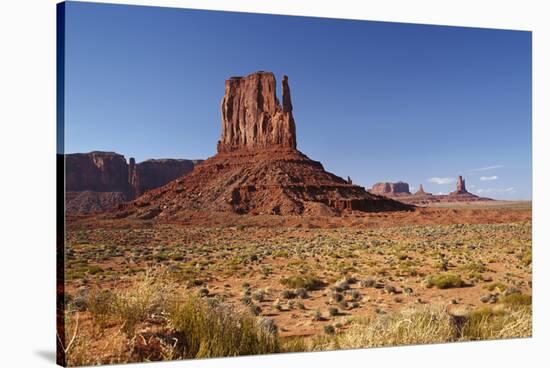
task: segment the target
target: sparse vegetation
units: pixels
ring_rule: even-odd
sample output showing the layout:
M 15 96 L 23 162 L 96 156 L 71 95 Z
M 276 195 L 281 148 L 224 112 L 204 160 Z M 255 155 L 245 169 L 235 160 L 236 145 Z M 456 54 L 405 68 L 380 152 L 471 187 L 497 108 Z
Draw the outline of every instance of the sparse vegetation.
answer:
M 294 276 L 281 279 L 281 284 L 288 287 L 293 288 L 303 288 L 307 290 L 312 290 L 320 286 L 323 283 L 319 279 L 315 277 L 310 275 L 304 276 Z
M 426 281 L 426 287 L 432 287 L 434 286 L 440 289 L 459 288 L 465 286 L 465 283 L 459 275 L 451 273 L 444 274 L 438 274 L 430 276 Z
M 212 307 L 199 298 L 190 295 L 184 300 L 173 300 L 168 311 L 169 324 L 179 338 L 178 340 L 181 344 L 178 348 L 182 358 L 208 358 L 215 357 L 273 353 L 279 351 L 279 344 L 277 334 L 271 329 L 267 328 L 249 315 L 237 313 L 226 305 L 216 307 Z
M 66 264 L 68 316 L 66 329 L 68 340 L 77 332 L 67 354 L 71 364 L 103 364 L 285 351 L 302 351 L 456 341 L 527 336 L 531 335 L 531 222 L 452 225 L 428 224 L 391 227 L 365 226 L 360 217 L 354 227 L 325 226 L 310 218 L 311 226 L 257 226 L 248 223 L 241 231 L 237 226 L 184 226 L 173 224 L 151 223 L 148 227 L 118 226 L 69 227 Z M 315 333 L 304 338 L 289 337 L 307 329 Z M 434 304 L 433 293 L 446 304 L 445 310 Z M 242 323 L 246 327 L 240 332 L 231 327 Z M 277 217 L 273 221 L 283 223 L 287 218 Z M 227 336 L 216 336 L 227 328 Z

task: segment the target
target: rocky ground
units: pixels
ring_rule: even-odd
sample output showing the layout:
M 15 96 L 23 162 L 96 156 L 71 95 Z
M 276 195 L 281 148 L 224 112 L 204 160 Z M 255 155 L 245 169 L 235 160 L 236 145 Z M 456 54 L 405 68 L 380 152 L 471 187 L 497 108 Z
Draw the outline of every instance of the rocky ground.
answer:
M 368 318 L 425 306 L 444 306 L 449 313 L 459 313 L 499 302 L 502 297 L 514 294 L 531 295 L 531 211 L 524 203 L 482 207 L 478 202 L 475 208 L 423 208 L 411 213 L 356 214 L 340 217 L 319 218 L 270 216 L 223 216 L 225 223 L 212 214 L 171 222 L 134 220 L 116 221 L 80 218 L 68 221 L 66 260 L 66 290 L 69 300 L 73 301 L 95 289 L 126 290 L 147 273 L 159 271 L 168 282 L 178 285 L 177 293 L 197 292 L 205 298 L 213 298 L 240 310 L 273 319 L 282 338 L 296 336 L 313 337 L 325 334 L 328 326 L 337 326 L 334 333 L 342 333 L 348 328 L 347 319 Z M 151 326 L 146 321 L 138 328 L 146 332 Z

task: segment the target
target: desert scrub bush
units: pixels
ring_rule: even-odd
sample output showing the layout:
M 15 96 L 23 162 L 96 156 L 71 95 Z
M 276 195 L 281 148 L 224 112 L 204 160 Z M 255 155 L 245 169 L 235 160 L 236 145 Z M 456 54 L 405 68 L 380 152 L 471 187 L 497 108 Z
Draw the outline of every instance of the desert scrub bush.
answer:
M 527 306 L 516 305 L 508 308 L 503 308 L 499 306 L 493 308 L 483 307 L 470 312 L 467 316 L 466 322 L 461 331 L 461 340 L 479 340 L 509 338 L 524 337 L 532 336 L 532 315 L 531 308 Z
M 486 266 L 483 263 L 479 262 L 472 262 L 460 267 L 464 270 L 469 271 L 475 273 L 480 273 L 487 272 L 488 270 Z
M 323 328 L 325 334 L 329 335 L 333 335 L 335 334 L 335 330 L 334 326 L 330 325 L 325 325 Z
M 93 321 L 100 326 L 103 327 L 106 325 L 113 313 L 113 307 L 115 299 L 115 295 L 109 290 L 104 290 L 92 289 L 88 294 L 86 302 L 86 307 L 91 314 Z
M 342 333 L 334 336 L 324 336 L 308 340 L 308 351 L 315 351 L 389 346 L 448 342 L 520 337 L 531 336 L 532 326 L 531 308 L 527 306 L 508 306 L 498 305 L 492 308 L 485 307 L 474 310 L 464 315 L 456 316 L 449 314 L 443 306 L 409 309 L 394 313 L 381 315 L 374 317 L 353 319 L 349 329 Z
M 283 290 L 283 293 L 282 291 L 281 296 L 285 299 L 292 299 L 296 297 L 296 294 L 291 290 Z
M 267 328 L 261 319 L 257 321 L 250 314 L 237 312 L 225 304 L 213 307 L 206 304 L 204 300 L 192 294 L 181 300 L 175 300 L 170 303 L 168 311 L 168 319 L 170 327 L 174 330 L 180 344 L 179 349 L 181 357 L 186 359 L 220 357 L 274 353 L 279 351 L 279 343 L 277 334 L 272 328 Z
M 167 300 L 168 291 L 168 287 L 164 287 L 156 284 L 154 278 L 147 274 L 143 279 L 136 284 L 133 288 L 126 290 L 117 293 L 112 303 L 111 314 L 118 320 L 127 336 L 132 337 L 138 324 L 144 322 L 150 315 L 164 307 Z
M 312 316 L 314 321 L 322 321 L 323 319 L 322 315 L 319 309 L 317 308 L 313 313 L 313 315 Z
M 380 316 L 376 318 L 355 321 L 346 332 L 329 338 L 312 340 L 311 350 L 315 351 L 339 349 L 345 349 L 401 345 L 435 343 L 453 341 L 456 336 L 456 331 L 450 317 L 441 307 L 440 309 L 429 309 L 407 310 L 398 313 Z
M 368 278 L 364 280 L 361 280 L 360 282 L 360 286 L 366 288 L 370 288 L 375 287 L 376 283 L 376 280 L 372 278 Z
M 261 311 L 261 307 L 257 305 L 253 304 L 252 303 L 249 307 L 250 312 L 254 315 L 256 316 L 260 315 Z
M 499 300 L 500 303 L 511 306 L 531 306 L 532 304 L 532 296 L 530 295 L 524 295 L 517 293 L 513 293 L 515 294 L 505 295 L 500 297 Z
M 343 294 L 336 292 L 337 293 L 333 293 L 331 297 L 332 301 L 336 302 L 336 303 L 340 302 L 344 300 L 344 298 Z
M 296 289 L 300 288 L 304 288 L 307 290 L 312 290 L 321 286 L 322 282 L 317 277 L 310 275 L 305 275 L 303 276 L 293 276 L 286 278 L 281 279 L 281 284 L 288 287 Z
M 493 282 L 489 284 L 483 286 L 483 288 L 488 290 L 489 291 L 493 291 L 497 290 L 501 292 L 504 292 L 508 287 L 507 285 L 501 282 Z
M 434 286 L 440 289 L 457 288 L 465 286 L 465 282 L 461 278 L 459 275 L 451 273 L 447 273 L 443 274 L 438 274 L 429 276 L 426 280 L 426 286 L 430 288 Z
M 521 257 L 521 261 L 523 265 L 528 266 L 532 264 L 532 251 L 533 250 L 529 249 L 523 253 Z
M 259 302 L 263 302 L 265 298 L 265 292 L 261 290 L 259 290 L 251 294 L 252 299 Z
M 294 291 L 294 292 L 296 296 L 302 299 L 308 298 L 308 294 L 306 289 L 304 288 L 299 288 Z

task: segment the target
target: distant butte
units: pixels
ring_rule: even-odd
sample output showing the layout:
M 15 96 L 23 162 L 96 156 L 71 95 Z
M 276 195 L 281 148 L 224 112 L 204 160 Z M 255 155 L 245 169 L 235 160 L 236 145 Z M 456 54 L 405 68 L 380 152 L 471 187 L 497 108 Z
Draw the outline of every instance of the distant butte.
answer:
M 367 192 L 363 187 L 325 171 L 321 163 L 310 159 L 297 149 L 296 130 L 288 78 L 284 76 L 282 82 L 282 105 L 276 95 L 276 80 L 271 72 L 257 72 L 244 77 L 232 77 L 225 82 L 225 91 L 221 104 L 221 136 L 217 145 L 217 154 L 198 165 L 191 173 L 166 185 L 148 192 L 129 204 L 120 205 L 115 217 L 160 218 L 174 218 L 186 211 L 208 211 L 231 212 L 241 214 L 270 214 L 293 215 L 303 214 L 324 215 L 338 215 L 344 212 L 355 211 L 371 212 L 382 211 L 411 210 L 415 207 L 388 198 Z
M 374 184 L 372 188 L 368 191 L 385 196 L 389 198 L 397 199 L 402 202 L 417 205 L 427 204 L 441 202 L 464 202 L 489 201 L 493 199 L 477 196 L 467 191 L 466 186 L 466 181 L 462 176 L 458 176 L 456 186 L 456 190 L 446 195 L 442 194 L 434 195 L 431 193 L 425 192 L 422 184 L 420 184 L 419 190 L 412 195 L 409 191 L 409 184 L 404 182 L 391 183 L 387 182 Z

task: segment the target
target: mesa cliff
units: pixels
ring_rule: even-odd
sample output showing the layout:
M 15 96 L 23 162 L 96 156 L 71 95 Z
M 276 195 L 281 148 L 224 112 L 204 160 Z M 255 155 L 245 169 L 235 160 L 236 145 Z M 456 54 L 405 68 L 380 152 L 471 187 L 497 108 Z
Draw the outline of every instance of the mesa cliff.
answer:
M 65 154 L 65 176 L 66 210 L 67 214 L 85 214 L 95 212 L 100 212 L 112 209 L 122 202 L 133 200 L 146 191 L 163 185 L 191 171 L 200 160 L 167 159 L 149 160 L 136 164 L 133 157 L 128 164 L 123 155 L 113 152 L 96 151 L 88 153 Z
M 337 215 L 352 211 L 383 211 L 410 210 L 415 207 L 388 198 L 367 192 L 364 188 L 325 171 L 321 163 L 310 159 L 297 149 L 296 130 L 291 99 L 289 82 L 286 76 L 282 80 L 282 105 L 276 95 L 276 80 L 271 72 L 257 72 L 244 77 L 233 77 L 225 82 L 225 91 L 221 104 L 221 136 L 217 145 L 217 154 L 201 163 L 190 173 L 159 188 L 147 192 L 132 202 L 120 205 L 114 216 L 118 218 L 130 216 L 145 219 L 156 218 L 176 218 L 186 211 L 216 211 L 243 214 L 320 215 Z

